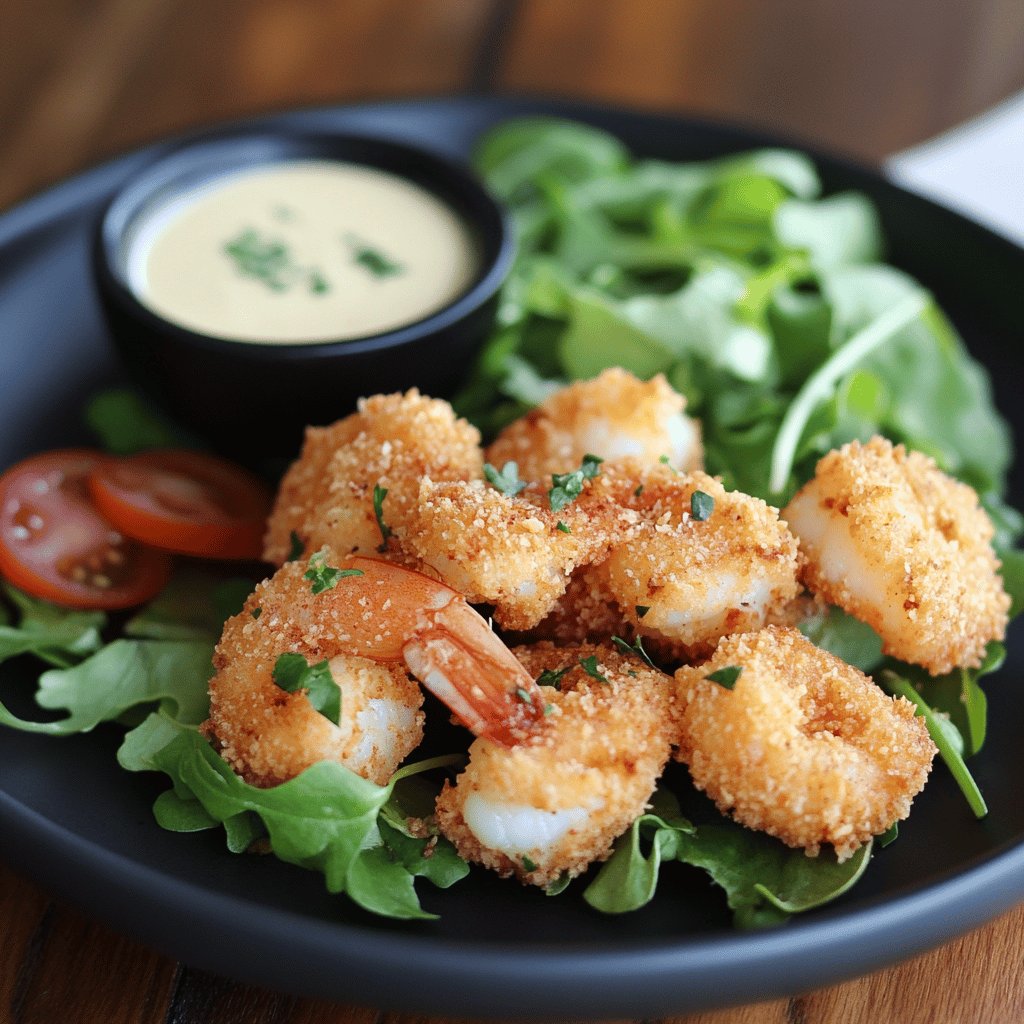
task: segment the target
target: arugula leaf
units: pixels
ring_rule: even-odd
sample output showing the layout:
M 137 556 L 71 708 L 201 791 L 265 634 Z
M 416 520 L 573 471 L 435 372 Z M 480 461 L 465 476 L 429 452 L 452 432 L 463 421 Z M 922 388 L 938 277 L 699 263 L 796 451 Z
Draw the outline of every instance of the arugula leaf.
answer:
M 98 436 L 103 449 L 114 454 L 125 455 L 156 448 L 202 447 L 178 427 L 162 417 L 133 390 L 114 388 L 100 392 L 91 398 L 85 409 L 85 419 L 89 426 Z
M 982 819 L 988 812 L 987 806 L 979 788 L 963 759 L 964 743 L 962 735 L 949 718 L 936 713 L 909 681 L 891 670 L 883 670 L 879 676 L 879 682 L 890 693 L 904 697 L 916 705 L 917 713 L 924 718 L 929 733 L 939 752 L 976 817 Z
M 18 625 L 7 624 L 6 620 L 0 621 L 0 661 L 22 654 L 32 654 L 58 667 L 69 667 L 97 650 L 102 645 L 101 632 L 106 623 L 106 614 L 96 611 L 80 611 L 63 608 L 29 596 L 7 584 L 3 584 L 3 593 L 17 611 Z
M 870 626 L 848 615 L 838 608 L 831 607 L 825 611 L 801 623 L 798 628 L 811 642 L 865 673 L 871 673 L 882 661 L 882 641 Z
M 520 479 L 518 475 L 518 464 L 514 461 L 507 461 L 499 472 L 491 463 L 485 463 L 483 468 L 485 477 L 494 487 L 507 497 L 515 497 L 527 487 L 527 482 Z
M 552 481 L 553 486 L 549 491 L 549 502 L 551 511 L 558 513 L 567 505 L 576 499 L 582 493 L 584 482 L 597 476 L 600 472 L 599 466 L 604 460 L 597 456 L 588 454 L 583 457 L 580 468 L 568 474 L 552 474 Z
M 180 566 L 165 589 L 145 607 L 130 618 L 124 626 L 125 636 L 169 640 L 218 640 L 226 619 L 240 611 L 246 599 L 255 587 L 255 580 L 239 577 L 227 577 L 187 566 Z
M 24 731 L 59 736 L 91 731 L 100 722 L 114 720 L 133 707 L 154 703 L 175 707 L 178 718 L 183 722 L 200 723 L 208 714 L 207 683 L 211 674 L 212 643 L 198 641 L 120 640 L 114 641 L 74 667 L 46 671 L 39 679 L 36 701 L 43 709 L 67 711 L 67 717 L 51 722 L 37 722 L 18 718 L 0 703 L 0 723 Z
M 305 691 L 311 706 L 331 722 L 338 725 L 341 713 L 341 690 L 332 676 L 327 659 L 312 665 L 299 653 L 283 653 L 276 660 L 272 674 L 274 683 L 281 689 L 290 693 Z

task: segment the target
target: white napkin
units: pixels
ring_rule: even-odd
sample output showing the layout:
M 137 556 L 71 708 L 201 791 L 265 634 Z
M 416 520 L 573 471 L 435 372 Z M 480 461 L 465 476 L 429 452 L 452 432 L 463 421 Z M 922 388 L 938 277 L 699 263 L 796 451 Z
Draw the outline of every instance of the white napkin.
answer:
M 884 164 L 885 173 L 894 182 L 968 215 L 1019 244 L 1024 245 L 1024 93 L 1020 93 L 980 116 L 927 142 L 891 156 Z

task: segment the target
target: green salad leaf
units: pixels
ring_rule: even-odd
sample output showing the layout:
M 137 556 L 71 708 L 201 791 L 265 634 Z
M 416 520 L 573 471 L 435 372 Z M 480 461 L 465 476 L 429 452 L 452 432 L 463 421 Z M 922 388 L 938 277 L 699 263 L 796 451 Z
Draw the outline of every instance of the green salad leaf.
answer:
M 114 454 L 124 455 L 157 448 L 199 447 L 194 439 L 157 412 L 132 389 L 114 388 L 97 393 L 89 402 L 85 410 L 85 420 L 98 437 L 104 449 Z
M 17 617 L 16 625 L 11 623 L 11 617 L 1 604 L 3 616 L 0 620 L 0 661 L 23 654 L 31 654 L 57 667 L 69 667 L 100 648 L 102 644 L 101 631 L 107 622 L 104 612 L 66 609 L 32 597 L 7 584 L 2 584 L 2 592 Z

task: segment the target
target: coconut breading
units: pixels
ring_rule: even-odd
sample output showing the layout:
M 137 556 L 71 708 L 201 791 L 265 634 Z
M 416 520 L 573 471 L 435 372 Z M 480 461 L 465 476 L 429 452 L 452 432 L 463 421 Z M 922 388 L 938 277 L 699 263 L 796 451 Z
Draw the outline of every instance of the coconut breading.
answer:
M 546 493 L 535 489 L 513 498 L 480 481 L 436 482 L 428 478 L 421 483 L 417 502 L 409 511 L 402 537 L 402 547 L 472 602 L 493 604 L 495 621 L 505 629 L 527 630 L 546 616 L 567 587 L 573 569 L 604 557 L 612 546 L 630 534 L 639 519 L 635 513 L 610 500 L 573 501 L 557 512 L 551 512 Z
M 771 626 L 762 631 L 725 637 L 708 663 L 679 669 L 675 674 L 680 724 L 678 759 L 687 764 L 696 787 L 706 792 L 720 810 L 747 827 L 766 832 L 814 856 L 825 843 L 833 845 L 840 861 L 849 857 L 860 845 L 908 815 L 912 799 L 924 787 L 936 749 L 910 701 L 888 697 L 865 674 L 815 646 L 795 629 Z M 729 666 L 742 669 L 732 689 L 709 679 L 708 675 Z
M 279 565 L 287 559 L 291 546 L 291 534 L 294 530 L 310 553 L 326 544 L 346 553 L 374 554 L 383 541 L 372 501 L 375 485 L 388 490 L 382 509 L 386 524 L 399 534 L 410 510 L 417 501 L 421 478 L 429 477 L 437 481 L 481 478 L 483 463 L 479 432 L 464 420 L 457 418 L 448 402 L 427 398 L 414 389 L 402 394 L 378 395 L 359 401 L 356 412 L 330 426 L 308 428 L 301 454 L 283 478 L 264 541 L 264 559 Z M 389 548 L 392 557 L 402 554 L 394 541 Z
M 569 668 L 559 681 L 559 689 L 543 687 L 551 708 L 535 736 L 510 749 L 479 738 L 469 749 L 470 762 L 453 785 L 447 782 L 436 804 L 437 825 L 465 860 L 479 863 L 505 877 L 514 875 L 523 883 L 545 887 L 564 875 L 574 877 L 611 854 L 611 843 L 644 811 L 668 757 L 674 729 L 674 689 L 671 678 L 606 646 L 586 645 L 564 648 L 542 643 L 513 651 L 532 675 Z M 579 662 L 590 657 L 602 680 L 589 675 Z
M 423 733 L 422 690 L 399 663 L 383 664 L 352 654 L 346 618 L 331 601 L 312 593 L 310 581 L 303 576 L 308 563 L 296 561 L 285 564 L 274 576 L 258 585 L 240 613 L 227 621 L 214 655 L 215 674 L 210 683 L 211 711 L 203 731 L 234 771 L 251 784 L 267 787 L 288 780 L 320 760 L 335 760 L 377 784 L 384 784 L 407 755 L 421 743 Z M 279 655 L 298 652 L 312 665 L 328 659 L 332 676 L 341 689 L 341 715 L 337 725 L 314 709 L 304 691 L 289 693 L 277 686 L 272 674 Z M 329 565 L 337 560 L 328 552 Z
M 537 407 L 505 428 L 486 450 L 487 460 L 499 468 L 509 460 L 517 462 L 522 479 L 535 481 L 553 473 L 564 473 L 578 467 L 585 454 L 594 454 L 610 462 L 629 458 L 651 466 L 665 455 L 675 467 L 686 470 L 702 467 L 702 453 L 699 423 L 683 414 L 685 399 L 670 387 L 662 374 L 646 382 L 619 368 L 610 368 L 592 380 L 577 382 L 558 390 Z
M 783 513 L 799 540 L 806 559 L 801 578 L 812 591 L 870 625 L 882 637 L 885 654 L 924 666 L 932 674 L 942 674 L 956 667 L 978 667 L 988 642 L 1004 638 L 1010 604 L 998 571 L 999 563 L 991 545 L 994 529 L 974 490 L 941 472 L 932 459 L 877 436 L 865 444 L 855 441 L 821 458 L 814 478 L 797 493 Z
M 757 629 L 784 614 L 801 589 L 797 576 L 799 559 L 797 543 L 776 510 L 759 499 L 724 488 L 718 480 L 700 471 L 685 475 L 676 473 L 668 466 L 647 470 L 628 501 L 641 518 L 640 526 L 628 542 L 613 548 L 602 568 L 605 590 L 611 594 L 623 616 L 639 634 L 680 644 L 696 653 L 725 634 Z M 705 520 L 696 519 L 691 512 L 693 496 L 698 490 L 711 497 L 715 505 Z

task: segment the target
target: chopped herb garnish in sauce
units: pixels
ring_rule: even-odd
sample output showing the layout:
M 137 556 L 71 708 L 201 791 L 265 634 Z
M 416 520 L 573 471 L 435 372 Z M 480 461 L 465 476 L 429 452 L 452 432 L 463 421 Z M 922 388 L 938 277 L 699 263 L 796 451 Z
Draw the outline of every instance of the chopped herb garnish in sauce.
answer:
M 382 537 L 382 542 L 377 549 L 381 553 L 385 553 L 388 549 L 388 540 L 392 535 L 392 530 L 385 522 L 383 516 L 383 503 L 389 493 L 388 489 L 376 484 L 373 491 L 373 505 L 375 517 Z
M 327 281 L 317 269 L 301 267 L 294 260 L 286 243 L 280 239 L 262 234 L 259 230 L 250 227 L 242 230 L 237 236 L 225 243 L 223 252 L 234 261 L 237 271 L 242 275 L 261 282 L 272 291 L 282 292 L 295 285 L 305 283 L 312 294 L 320 294 L 328 290 Z
M 484 475 L 489 483 L 507 497 L 515 497 L 527 487 L 527 483 L 518 477 L 518 464 L 514 461 L 507 461 L 499 472 L 491 463 L 484 463 Z
M 705 677 L 710 680 L 729 690 L 733 689 L 743 669 L 741 666 L 727 666 L 710 673 Z
M 364 268 L 373 276 L 381 279 L 399 275 L 403 273 L 405 268 L 399 263 L 389 257 L 379 249 L 350 234 L 345 237 L 345 242 L 351 250 L 353 261 Z
M 274 683 L 282 690 L 292 693 L 305 690 L 311 705 L 322 715 L 333 723 L 338 725 L 341 709 L 341 691 L 332 677 L 327 659 L 311 666 L 301 654 L 293 653 L 286 653 L 279 656 L 274 666 L 272 674 Z
M 580 468 L 570 473 L 564 474 L 553 474 L 552 479 L 553 486 L 549 491 L 549 500 L 551 511 L 558 512 L 578 497 L 582 493 L 584 481 L 595 478 L 600 472 L 600 464 L 604 461 L 599 457 L 588 453 L 583 458 Z
M 604 683 L 609 684 L 608 678 L 599 671 L 596 654 L 588 657 L 580 659 L 580 665 L 588 675 Z
M 715 502 L 713 497 L 700 490 L 695 490 L 691 497 L 691 515 L 694 520 L 699 521 L 706 521 L 711 515 L 714 509 Z

